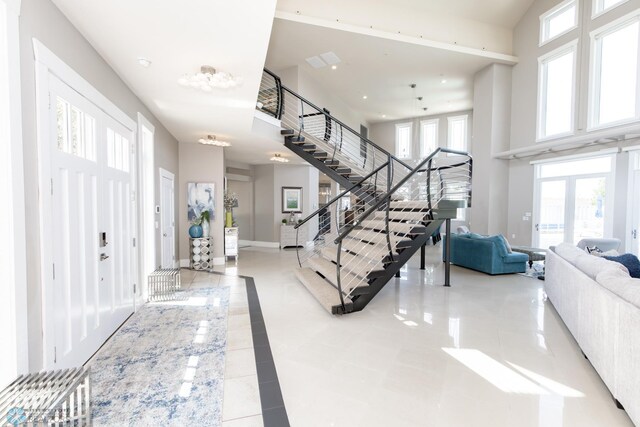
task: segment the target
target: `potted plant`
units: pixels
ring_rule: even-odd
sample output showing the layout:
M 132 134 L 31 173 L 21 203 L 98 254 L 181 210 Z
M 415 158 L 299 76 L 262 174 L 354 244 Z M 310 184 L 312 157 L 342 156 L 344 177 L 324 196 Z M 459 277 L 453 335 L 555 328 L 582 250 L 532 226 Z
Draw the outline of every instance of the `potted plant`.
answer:
M 224 195 L 224 205 L 226 212 L 225 227 L 232 227 L 234 223 L 233 218 L 233 213 L 232 209 L 235 207 L 238 207 L 238 195 L 235 193 L 231 193 L 227 190 Z

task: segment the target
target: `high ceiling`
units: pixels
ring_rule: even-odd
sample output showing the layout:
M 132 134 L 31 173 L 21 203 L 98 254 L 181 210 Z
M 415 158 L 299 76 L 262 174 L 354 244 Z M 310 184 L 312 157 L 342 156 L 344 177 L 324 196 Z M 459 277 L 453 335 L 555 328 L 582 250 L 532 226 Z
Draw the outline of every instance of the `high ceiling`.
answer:
M 328 90 L 340 94 L 340 98 L 368 122 L 375 122 L 410 117 L 464 110 L 472 108 L 473 94 L 473 77 L 476 72 L 492 63 L 492 59 L 395 41 L 284 20 L 275 19 L 265 66 L 275 72 L 297 65 Z M 334 71 L 331 67 L 313 68 L 304 59 L 333 50 L 342 61 Z M 413 82 L 417 85 L 415 90 L 410 87 Z M 418 96 L 423 97 L 422 101 L 416 100 Z
M 276 0 L 239 0 L 228 2 L 217 0 L 194 0 L 182 3 L 153 0 L 52 0 L 180 143 L 194 143 L 204 135 L 214 134 L 233 143 L 233 147 L 225 149 L 227 159 L 249 163 L 265 163 L 274 152 L 284 152 L 280 138 L 253 131 L 255 103 L 268 47 L 269 53 L 268 66 L 277 70 L 293 65 L 307 66 L 304 58 L 329 51 L 335 51 L 343 62 L 333 74 L 328 69 L 306 70 L 330 90 L 339 92 L 347 103 L 373 121 L 380 119 L 381 113 L 391 117 L 415 114 L 409 83 L 418 83 L 416 94 L 426 97 L 422 104 L 429 107 L 429 113 L 470 107 L 471 92 L 470 77 L 474 72 L 493 61 L 491 54 L 510 56 L 512 28 L 533 0 L 489 0 L 480 2 L 469 0 L 401 0 L 372 3 L 367 0 L 337 1 L 279 0 L 276 11 Z M 244 83 L 236 89 L 216 90 L 209 94 L 178 86 L 176 80 L 185 73 L 195 73 L 201 65 L 209 65 L 243 78 Z M 276 13 L 314 19 L 347 22 L 360 28 L 376 28 L 391 34 L 399 31 L 412 37 L 422 36 L 434 42 L 427 46 L 363 34 L 359 31 L 347 31 L 285 18 L 273 20 Z M 152 61 L 150 68 L 142 68 L 137 61 L 140 56 Z M 457 49 L 438 48 L 434 43 L 446 44 Z M 362 95 L 367 93 L 370 102 L 362 105 Z M 441 84 L 440 74 L 446 76 L 447 86 Z M 471 55 L 460 52 L 471 48 Z

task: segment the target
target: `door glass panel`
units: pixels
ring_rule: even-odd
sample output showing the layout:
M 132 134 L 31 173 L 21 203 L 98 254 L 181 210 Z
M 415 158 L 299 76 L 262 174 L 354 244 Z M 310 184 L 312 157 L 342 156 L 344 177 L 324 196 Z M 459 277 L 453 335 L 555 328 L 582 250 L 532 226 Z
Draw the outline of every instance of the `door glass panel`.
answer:
M 602 238 L 604 234 L 605 201 L 606 177 L 599 177 L 597 178 L 586 178 L 576 179 L 575 188 L 574 236 L 573 238 L 574 244 L 584 238 Z
M 540 183 L 540 222 L 538 226 L 539 244 L 539 248 L 547 248 L 551 246 L 556 245 L 564 241 L 565 219 L 565 205 L 566 181 L 563 180 L 559 181 L 548 181 Z

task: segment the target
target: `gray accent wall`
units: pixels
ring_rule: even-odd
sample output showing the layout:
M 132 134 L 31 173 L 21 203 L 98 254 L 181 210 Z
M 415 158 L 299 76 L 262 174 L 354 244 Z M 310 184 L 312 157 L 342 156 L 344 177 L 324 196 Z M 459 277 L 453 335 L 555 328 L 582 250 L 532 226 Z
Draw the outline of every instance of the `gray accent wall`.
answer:
M 137 113 L 141 112 L 155 127 L 155 160 L 156 176 L 158 166 L 168 170 L 178 176 L 178 142 L 161 124 L 101 56 L 75 28 L 50 0 L 22 0 L 20 21 L 20 57 L 22 92 L 26 219 L 27 226 L 26 237 L 26 249 L 30 255 L 27 276 L 29 364 L 29 371 L 37 371 L 43 367 L 42 318 L 42 292 L 40 262 L 40 239 L 38 223 L 42 219 L 47 220 L 48 216 L 46 212 L 40 212 L 38 196 L 39 187 L 36 122 L 35 65 L 34 67 L 33 37 L 39 40 L 132 119 L 137 122 Z M 156 200 L 159 200 L 159 186 L 156 182 Z M 155 241 L 160 242 L 159 231 Z M 159 263 L 159 249 L 156 259 Z

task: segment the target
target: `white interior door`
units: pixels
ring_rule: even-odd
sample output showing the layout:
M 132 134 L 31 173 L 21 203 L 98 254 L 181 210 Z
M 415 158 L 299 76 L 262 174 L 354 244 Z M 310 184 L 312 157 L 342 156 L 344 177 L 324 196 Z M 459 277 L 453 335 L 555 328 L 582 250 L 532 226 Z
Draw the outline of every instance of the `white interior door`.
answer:
M 134 310 L 133 288 L 135 264 L 133 249 L 135 226 L 133 181 L 131 172 L 132 160 L 132 132 L 113 119 L 59 79 L 49 74 L 50 101 L 49 112 L 50 145 L 43 151 L 49 153 L 51 180 L 51 215 L 43 215 L 43 240 L 50 236 L 50 241 L 44 243 L 45 258 L 53 261 L 52 281 L 46 280 L 43 305 L 45 318 L 45 336 L 46 346 L 51 358 L 45 357 L 45 368 L 63 368 L 82 365 L 126 319 Z
M 161 238 L 162 268 L 174 268 L 175 264 L 175 220 L 174 215 L 175 209 L 174 186 L 174 175 L 165 170 L 160 169 L 161 211 Z

